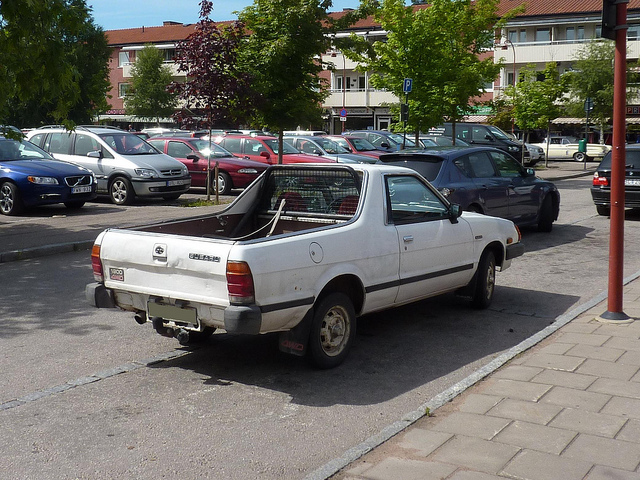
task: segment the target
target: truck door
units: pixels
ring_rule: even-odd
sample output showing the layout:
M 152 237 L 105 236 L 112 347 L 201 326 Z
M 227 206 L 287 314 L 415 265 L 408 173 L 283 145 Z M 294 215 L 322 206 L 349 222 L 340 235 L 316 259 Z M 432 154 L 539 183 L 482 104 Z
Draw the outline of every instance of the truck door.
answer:
M 451 222 L 449 215 L 449 208 L 432 189 L 420 179 L 412 175 L 394 175 L 385 177 L 390 218 L 397 231 L 400 254 L 399 277 L 400 283 L 396 303 L 404 303 L 448 291 L 467 284 L 471 279 L 473 272 L 473 238 L 471 230 L 465 221 Z

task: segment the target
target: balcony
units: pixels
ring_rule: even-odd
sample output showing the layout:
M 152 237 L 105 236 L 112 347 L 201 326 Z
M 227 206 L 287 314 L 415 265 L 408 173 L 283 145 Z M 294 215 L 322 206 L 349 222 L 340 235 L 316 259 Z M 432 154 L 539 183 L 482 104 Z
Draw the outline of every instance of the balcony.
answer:
M 355 107 L 370 106 L 374 107 L 379 106 L 384 103 L 399 103 L 399 99 L 392 93 L 384 90 L 367 89 L 363 90 L 348 90 L 344 92 L 344 106 L 349 107 Z M 343 107 L 343 90 L 333 89 L 323 103 L 323 107 Z

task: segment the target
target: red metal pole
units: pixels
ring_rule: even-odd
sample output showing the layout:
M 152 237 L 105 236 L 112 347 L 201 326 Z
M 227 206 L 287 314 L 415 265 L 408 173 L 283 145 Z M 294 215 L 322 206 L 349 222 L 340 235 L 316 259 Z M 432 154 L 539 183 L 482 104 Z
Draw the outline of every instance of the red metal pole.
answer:
M 626 89 L 626 28 L 616 29 L 616 42 L 614 72 L 613 136 L 611 188 L 611 199 L 609 265 L 608 310 L 600 318 L 617 321 L 630 319 L 623 311 L 624 219 L 625 219 L 624 184 L 625 177 Z M 627 20 L 627 3 L 618 3 L 617 8 L 617 26 L 626 26 Z

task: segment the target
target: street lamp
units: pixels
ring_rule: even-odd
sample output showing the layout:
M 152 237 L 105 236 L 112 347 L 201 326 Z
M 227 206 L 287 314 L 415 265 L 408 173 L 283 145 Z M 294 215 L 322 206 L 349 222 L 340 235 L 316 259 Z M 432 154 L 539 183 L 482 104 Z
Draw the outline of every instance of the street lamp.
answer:
M 506 43 L 502 45 L 502 50 L 507 50 L 508 48 L 508 44 L 511 46 L 513 54 L 513 65 L 512 84 L 515 88 L 516 78 L 516 60 L 515 47 L 513 43 L 510 39 L 506 38 L 505 41 Z M 514 125 L 515 121 L 513 117 L 512 119 L 512 136 L 514 133 Z

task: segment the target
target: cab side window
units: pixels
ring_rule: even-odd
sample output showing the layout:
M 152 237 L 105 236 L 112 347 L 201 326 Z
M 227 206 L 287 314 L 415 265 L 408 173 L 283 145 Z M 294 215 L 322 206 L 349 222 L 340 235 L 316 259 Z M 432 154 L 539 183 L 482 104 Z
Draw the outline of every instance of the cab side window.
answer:
M 251 139 L 245 139 L 245 153 L 254 155 L 258 155 L 262 152 L 267 152 L 267 149 L 259 141 Z
M 86 156 L 90 152 L 96 151 L 100 151 L 101 147 L 95 139 L 87 135 L 81 134 L 76 135 L 74 151 L 75 155 Z
M 478 142 L 486 142 L 486 141 L 491 139 L 492 138 L 488 130 L 483 126 L 477 126 L 472 128 L 472 140 Z
M 49 153 L 70 154 L 71 138 L 71 133 L 52 133 L 49 139 L 48 148 Z
M 391 221 L 397 224 L 412 223 L 447 218 L 449 210 L 448 207 L 438 196 L 435 192 L 415 176 L 399 176 L 386 176 L 386 185 Z
M 225 138 L 221 143 L 222 146 L 227 150 L 235 154 L 239 154 L 242 153 L 241 146 L 241 139 L 237 138 Z

